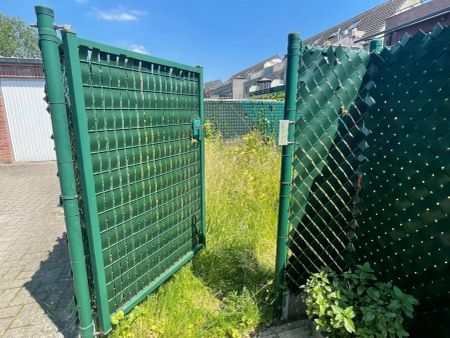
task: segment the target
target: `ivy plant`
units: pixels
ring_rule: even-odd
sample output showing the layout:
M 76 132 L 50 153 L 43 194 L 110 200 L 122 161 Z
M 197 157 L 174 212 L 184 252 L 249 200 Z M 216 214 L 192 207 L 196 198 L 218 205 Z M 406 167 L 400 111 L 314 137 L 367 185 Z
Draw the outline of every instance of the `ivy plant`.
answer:
M 304 287 L 303 297 L 309 318 L 315 321 L 317 330 L 328 337 L 404 337 L 409 335 L 403 327 L 404 315 L 413 318 L 413 306 L 419 303 L 414 297 L 403 292 L 390 282 L 385 283 L 377 281 L 376 275 L 368 262 L 363 265 L 356 265 L 355 269 L 338 274 L 327 268 L 310 276 Z

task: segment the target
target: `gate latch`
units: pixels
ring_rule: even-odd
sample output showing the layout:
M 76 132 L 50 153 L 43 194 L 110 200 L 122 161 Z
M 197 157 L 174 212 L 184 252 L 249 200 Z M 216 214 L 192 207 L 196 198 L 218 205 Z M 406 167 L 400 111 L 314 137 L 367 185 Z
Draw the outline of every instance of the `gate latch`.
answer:
M 287 145 L 292 143 L 293 142 L 289 142 L 289 126 L 290 124 L 294 124 L 295 122 L 287 120 L 279 120 L 278 142 L 278 145 L 283 146 Z
M 197 119 L 192 121 L 192 139 L 195 140 L 200 141 L 203 133 L 200 131 L 205 128 L 204 127 L 202 124 L 202 121 L 199 119 Z

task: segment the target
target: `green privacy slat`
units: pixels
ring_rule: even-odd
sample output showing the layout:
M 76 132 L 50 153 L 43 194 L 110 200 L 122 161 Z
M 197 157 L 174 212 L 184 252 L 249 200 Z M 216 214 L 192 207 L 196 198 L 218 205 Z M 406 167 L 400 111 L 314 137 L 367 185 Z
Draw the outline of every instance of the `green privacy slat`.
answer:
M 241 137 L 250 132 L 256 127 L 270 135 L 276 137 L 278 133 L 278 123 L 283 117 L 284 102 L 269 100 L 227 100 L 205 99 L 204 103 L 206 119 L 211 123 L 214 130 L 220 133 L 224 139 L 229 139 Z
M 362 191 L 364 200 L 370 200 L 361 220 L 360 236 L 356 242 L 359 262 L 372 256 L 375 266 L 385 279 L 391 279 L 398 285 L 419 298 L 420 304 L 417 310 L 419 318 L 431 310 L 435 313 L 426 321 L 415 321 L 414 332 L 434 332 L 437 336 L 445 331 L 439 331 L 439 315 L 448 311 L 448 288 L 433 282 L 443 277 L 449 279 L 448 260 L 449 255 L 448 228 L 448 212 L 440 208 L 441 203 L 448 200 L 450 178 L 444 167 L 448 160 L 448 107 L 448 90 L 446 86 L 450 69 L 448 61 L 448 42 L 420 34 L 418 38 L 412 37 L 402 50 L 395 50 L 398 64 L 405 58 L 410 60 L 398 73 L 390 58 L 386 62 L 390 68 L 380 67 L 374 81 L 383 83 L 383 109 L 391 113 L 385 116 L 369 109 L 366 122 L 373 133 L 366 140 L 372 146 L 367 153 L 367 188 Z M 399 85 L 389 86 L 394 75 Z M 412 40 L 419 46 L 407 49 Z M 374 92 L 375 101 L 379 94 Z M 378 223 L 372 225 L 371 219 Z M 443 32 L 449 32 L 447 27 Z
M 300 114 L 296 123 L 295 144 L 295 153 L 293 165 L 294 175 L 291 202 L 290 258 L 287 267 L 290 271 L 287 282 L 294 289 L 303 282 L 310 272 L 314 272 L 327 264 L 341 271 L 346 266 L 342 253 L 348 242 L 345 231 L 352 219 L 351 201 L 355 192 L 354 183 L 357 179 L 355 172 L 359 163 L 357 155 L 362 133 L 357 123 L 360 118 L 357 112 L 351 105 L 356 98 L 369 60 L 368 53 L 337 48 L 321 49 L 306 47 L 301 56 L 301 63 L 304 70 L 300 72 L 299 80 L 300 96 L 297 107 Z
M 192 139 L 192 120 L 198 120 L 203 125 L 202 69 L 198 67 L 191 67 L 80 39 L 72 32 L 63 32 L 64 48 L 63 56 L 70 97 L 69 117 L 77 126 L 72 132 L 75 141 L 73 151 L 79 176 L 77 189 L 81 192 L 80 211 L 87 234 L 85 244 L 89 251 L 89 270 L 97 330 L 107 334 L 111 329 L 110 317 L 119 310 L 128 311 L 184 264 L 199 250 L 204 247 L 205 239 L 203 145 L 203 130 L 197 139 Z
M 448 322 L 449 307 L 448 283 L 450 279 L 449 259 L 450 255 L 449 216 L 450 176 L 449 130 L 450 94 L 450 28 L 438 26 L 429 34 L 419 32 L 412 36 L 405 36 L 399 44 L 390 49 L 385 48 L 379 53 L 368 53 L 337 47 L 318 48 L 306 46 L 302 52 L 299 73 L 298 106 L 299 117 L 296 123 L 290 219 L 291 228 L 288 245 L 289 258 L 285 273 L 288 284 L 292 291 L 297 292 L 308 276 L 326 265 L 338 271 L 347 266 L 345 249 L 350 240 L 356 251 L 352 254 L 354 263 L 371 262 L 382 280 L 391 280 L 407 292 L 416 296 L 420 303 L 416 308 L 417 318 L 428 318 L 409 323 L 411 332 L 433 332 L 437 336 L 447 333 L 441 323 Z

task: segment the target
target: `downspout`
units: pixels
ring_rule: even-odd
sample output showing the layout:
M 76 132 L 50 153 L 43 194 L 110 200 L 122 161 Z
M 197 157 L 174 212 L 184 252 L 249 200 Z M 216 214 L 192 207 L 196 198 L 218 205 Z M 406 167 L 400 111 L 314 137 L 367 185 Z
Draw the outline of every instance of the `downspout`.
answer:
M 39 39 L 39 43 L 41 51 L 47 92 L 47 98 L 50 110 L 55 146 L 60 185 L 66 225 L 70 258 L 72 268 L 81 337 L 94 337 L 94 325 L 91 306 L 81 226 L 78 205 L 78 200 L 72 156 L 65 98 L 64 92 L 59 50 L 60 41 L 56 34 L 54 20 L 54 13 L 52 9 L 44 6 L 35 6 Z
M 289 123 L 288 127 L 287 144 L 282 147 L 282 158 L 280 183 L 279 206 L 277 236 L 277 247 L 274 286 L 275 297 L 274 306 L 274 316 L 279 319 L 282 314 L 282 309 L 285 292 L 285 267 L 287 256 L 287 245 L 289 214 L 291 185 L 292 177 L 292 160 L 294 149 L 294 137 L 297 106 L 297 97 L 298 75 L 300 56 L 300 37 L 299 33 L 290 33 L 288 36 L 287 61 L 285 95 L 284 118 Z

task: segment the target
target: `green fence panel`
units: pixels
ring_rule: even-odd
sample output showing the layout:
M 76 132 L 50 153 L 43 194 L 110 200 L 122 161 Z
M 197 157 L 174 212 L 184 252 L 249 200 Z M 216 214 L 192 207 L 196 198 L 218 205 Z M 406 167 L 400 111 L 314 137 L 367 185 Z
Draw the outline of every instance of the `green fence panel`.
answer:
M 278 132 L 278 121 L 283 118 L 284 103 L 282 101 L 270 100 L 245 100 L 213 99 L 204 100 L 206 120 L 212 124 L 213 129 L 221 135 L 225 139 L 230 139 L 242 137 L 255 129 L 262 131 L 271 136 L 277 136 Z
M 111 316 L 118 311 L 128 312 L 205 246 L 205 220 L 203 107 L 202 68 L 187 66 L 78 38 L 72 31 L 62 31 L 61 59 L 66 90 L 66 100 L 79 199 L 79 208 L 83 230 L 83 238 L 89 258 L 87 263 L 94 313 L 98 331 L 105 333 L 111 331 Z
M 415 336 L 444 336 L 448 334 L 450 319 L 450 215 L 450 27 L 436 26 L 431 34 L 418 33 L 411 37 L 405 36 L 401 42 L 391 50 L 384 49 L 379 55 L 373 54 L 371 82 L 375 84 L 369 92 L 376 103 L 365 113 L 364 122 L 370 133 L 366 138 L 368 148 L 363 152 L 367 160 L 362 169 L 365 174 L 361 196 L 364 201 L 354 242 L 356 262 L 370 261 L 382 279 L 388 280 L 419 299 L 420 303 L 416 308 L 416 314 L 411 332 Z
M 382 280 L 388 280 L 419 299 L 415 319 L 409 323 L 409 331 L 415 336 L 423 336 L 431 333 L 440 336 L 448 333 L 450 294 L 448 286 L 450 279 L 450 219 L 449 215 L 450 177 L 450 102 L 450 28 L 438 26 L 430 33 L 417 32 L 413 37 L 406 35 L 398 45 L 377 53 L 370 53 L 337 47 L 323 48 L 306 47 L 301 51 L 300 61 L 298 95 L 298 119 L 296 123 L 290 213 L 290 231 L 288 241 L 288 260 L 285 269 L 286 282 L 292 292 L 297 293 L 310 274 L 328 266 L 340 272 L 350 264 L 370 261 Z
M 368 105 L 358 94 L 369 60 L 369 55 L 366 51 L 347 50 L 341 47 L 324 49 L 305 47 L 300 56 L 301 60 L 299 72 L 298 105 L 299 116 L 296 122 L 293 167 L 293 177 L 291 195 L 290 219 L 291 229 L 288 236 L 289 248 L 289 259 L 286 269 L 287 283 L 295 289 L 302 285 L 308 276 L 324 266 L 330 266 L 339 271 L 347 267 L 342 253 L 348 244 L 347 232 L 354 224 L 354 213 L 352 202 L 357 192 L 354 184 L 358 179 L 358 168 L 363 158 L 361 154 L 365 129 L 360 127 L 361 114 L 360 106 Z

